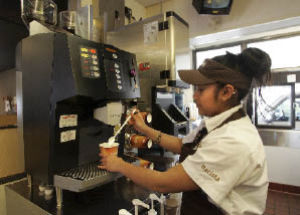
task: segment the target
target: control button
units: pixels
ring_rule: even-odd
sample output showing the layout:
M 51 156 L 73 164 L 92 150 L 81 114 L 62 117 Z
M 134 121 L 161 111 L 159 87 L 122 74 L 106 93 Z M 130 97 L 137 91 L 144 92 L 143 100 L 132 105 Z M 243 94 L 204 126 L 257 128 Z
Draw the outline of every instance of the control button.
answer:
M 82 53 L 81 52 L 81 56 L 85 58 L 88 58 L 90 56 L 88 54 Z
M 88 52 L 88 49 L 86 48 L 81 48 L 81 51 L 84 52 Z
M 118 85 L 118 89 L 121 90 L 122 88 L 122 86 L 120 85 Z
M 98 65 L 98 61 L 95 61 L 94 59 L 93 63 L 94 65 Z
M 119 58 L 118 57 L 118 55 L 114 53 L 113 52 L 112 57 L 115 59 Z
M 90 69 L 93 70 L 99 71 L 99 67 L 95 66 L 91 66 Z
M 121 80 L 117 80 L 118 85 L 119 84 L 122 84 L 122 81 Z
M 91 56 L 93 59 L 97 59 L 97 55 L 93 55 Z
M 130 72 L 131 77 L 135 77 L 136 75 L 136 70 L 135 69 L 131 69 Z
M 119 74 L 120 72 L 120 70 L 119 69 L 115 69 L 116 73 Z
M 114 66 L 115 68 L 119 68 L 120 67 L 119 64 L 115 63 Z
M 94 76 L 97 78 L 100 77 L 100 73 L 98 72 L 94 72 Z
M 89 49 L 90 53 L 96 54 L 96 49 L 90 49 L 90 51 Z
M 121 79 L 121 76 L 118 74 L 116 74 L 117 79 Z

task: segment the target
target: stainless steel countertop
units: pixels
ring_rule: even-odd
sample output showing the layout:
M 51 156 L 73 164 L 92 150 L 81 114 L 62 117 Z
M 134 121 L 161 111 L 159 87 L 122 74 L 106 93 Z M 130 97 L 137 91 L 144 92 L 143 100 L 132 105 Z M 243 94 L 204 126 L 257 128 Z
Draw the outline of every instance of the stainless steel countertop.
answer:
M 77 193 L 69 191 L 63 191 L 63 205 L 62 209 L 56 209 L 56 200 L 55 193 L 51 198 L 47 198 L 39 192 L 38 186 L 33 186 L 31 190 L 29 189 L 27 180 L 20 181 L 16 183 L 7 185 L 5 186 L 6 193 L 7 215 L 14 215 L 18 214 L 27 215 L 71 215 L 118 215 L 118 210 L 124 208 L 134 214 L 132 203 L 131 204 L 132 199 L 137 198 L 150 204 L 148 197 L 151 191 L 144 189 L 123 177 L 122 177 L 110 183 L 85 192 Z M 141 215 L 146 214 L 146 210 L 141 210 Z

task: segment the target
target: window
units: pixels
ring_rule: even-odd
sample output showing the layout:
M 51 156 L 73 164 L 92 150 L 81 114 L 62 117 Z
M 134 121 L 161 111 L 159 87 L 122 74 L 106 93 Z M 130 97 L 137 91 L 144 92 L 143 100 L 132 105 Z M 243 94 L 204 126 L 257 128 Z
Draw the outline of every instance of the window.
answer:
M 293 67 L 297 67 L 300 66 L 299 56 L 300 52 L 300 36 L 295 36 L 293 37 L 292 37 L 263 41 L 252 43 L 247 44 L 247 47 L 254 47 L 259 48 L 267 52 L 270 56 L 272 60 L 272 69 L 281 68 Z
M 222 48 L 209 50 L 201 51 L 196 51 L 196 68 L 197 68 L 201 65 L 204 60 L 208 58 L 212 58 L 219 55 L 223 55 L 226 54 L 226 51 L 230 52 L 234 54 L 237 54 L 241 52 L 241 46 L 239 45 L 235 46 L 227 47 Z
M 259 89 L 255 89 L 255 113 L 256 111 L 255 118 L 255 122 L 258 127 L 286 128 L 294 128 L 295 124 L 293 103 L 294 99 L 294 84 L 287 85 L 280 85 L 266 86 Z
M 298 50 L 300 50 L 300 35 L 294 36 L 284 37 L 245 43 L 246 47 L 255 47 L 264 50 L 270 55 L 272 62 L 272 85 L 261 89 L 261 95 L 257 89 L 252 92 L 254 92 L 252 98 L 254 103 L 253 108 L 249 112 L 253 113 L 253 119 L 257 127 L 274 128 L 286 128 L 300 130 L 300 63 Z M 236 54 L 242 53 L 241 52 L 242 43 L 237 45 L 203 50 L 195 50 L 195 65 L 197 69 L 205 59 L 226 54 L 227 51 Z M 289 75 L 293 75 L 293 79 L 289 80 Z
M 259 48 L 267 52 L 270 56 L 272 60 L 272 69 L 281 69 L 283 74 L 273 73 L 273 85 L 264 89 L 264 94 L 268 94 L 263 96 L 271 103 L 275 103 L 271 99 L 279 100 L 287 95 L 287 83 L 291 83 L 294 85 L 293 92 L 294 96 L 288 97 L 275 109 L 264 116 L 261 109 L 263 105 L 262 100 L 257 94 L 256 97 L 256 125 L 260 127 L 283 128 L 292 128 L 300 131 L 300 87 L 298 82 L 300 78 L 290 81 L 288 79 L 288 75 L 291 74 L 290 68 L 299 68 L 300 64 L 298 57 L 298 51 L 300 47 L 300 36 L 292 36 L 294 37 L 289 37 L 269 40 L 252 43 L 248 43 L 246 47 L 254 47 Z M 297 77 L 299 72 L 293 72 L 296 77 Z M 267 119 L 264 117 L 271 117 L 271 119 Z

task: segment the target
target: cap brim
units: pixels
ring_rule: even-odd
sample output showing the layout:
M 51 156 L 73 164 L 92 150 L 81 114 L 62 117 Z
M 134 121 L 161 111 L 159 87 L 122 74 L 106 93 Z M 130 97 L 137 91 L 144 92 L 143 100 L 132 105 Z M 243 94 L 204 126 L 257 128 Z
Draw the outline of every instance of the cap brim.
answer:
M 203 85 L 215 83 L 215 81 L 211 79 L 206 78 L 199 70 L 180 70 L 178 71 L 180 79 L 183 81 L 189 84 L 196 85 Z

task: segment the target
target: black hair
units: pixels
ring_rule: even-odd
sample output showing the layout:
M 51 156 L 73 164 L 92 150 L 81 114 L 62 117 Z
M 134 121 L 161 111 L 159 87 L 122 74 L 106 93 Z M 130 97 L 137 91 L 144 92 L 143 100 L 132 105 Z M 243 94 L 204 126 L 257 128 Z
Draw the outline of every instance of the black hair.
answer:
M 241 53 L 236 55 L 229 52 L 221 56 L 217 56 L 212 59 L 234 70 L 242 73 L 252 81 L 254 80 L 255 85 L 259 87 L 267 84 L 271 77 L 271 59 L 269 55 L 265 52 L 257 48 L 247 48 Z M 247 94 L 251 88 L 249 85 L 249 88 L 244 90 L 240 89 L 237 89 L 238 93 L 238 101 L 242 100 Z M 219 87 L 225 87 L 221 83 Z

